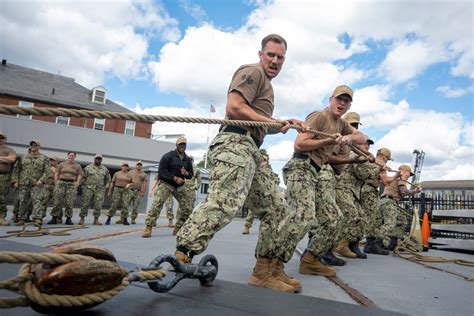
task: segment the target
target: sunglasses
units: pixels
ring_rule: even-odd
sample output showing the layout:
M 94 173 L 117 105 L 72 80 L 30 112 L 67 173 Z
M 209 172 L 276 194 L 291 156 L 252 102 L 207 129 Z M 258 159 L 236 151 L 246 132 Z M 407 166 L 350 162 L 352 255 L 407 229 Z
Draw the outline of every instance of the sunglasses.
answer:
M 353 101 L 350 98 L 341 96 L 337 96 L 336 99 L 341 102 L 348 104 L 349 104 Z

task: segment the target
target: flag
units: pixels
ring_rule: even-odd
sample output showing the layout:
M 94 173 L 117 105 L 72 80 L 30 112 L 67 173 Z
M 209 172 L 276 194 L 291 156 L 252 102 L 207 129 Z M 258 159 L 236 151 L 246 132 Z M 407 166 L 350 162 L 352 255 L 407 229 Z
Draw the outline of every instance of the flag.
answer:
M 215 107 L 211 104 L 210 107 L 210 111 L 211 113 L 215 113 L 216 111 Z

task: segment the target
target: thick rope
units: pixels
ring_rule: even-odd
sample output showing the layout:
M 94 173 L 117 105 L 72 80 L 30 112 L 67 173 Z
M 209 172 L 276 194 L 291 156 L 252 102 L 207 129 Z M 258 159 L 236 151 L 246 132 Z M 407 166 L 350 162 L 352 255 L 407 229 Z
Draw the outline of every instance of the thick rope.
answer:
M 280 129 L 283 125 L 282 123 L 274 122 L 275 123 L 255 121 L 236 120 L 208 118 L 188 117 L 173 116 L 157 115 L 139 114 L 131 112 L 118 112 L 102 111 L 82 110 L 59 108 L 48 108 L 26 107 L 12 106 L 0 104 L 0 114 L 14 115 L 12 114 L 47 116 L 60 116 L 82 118 L 92 118 L 109 119 L 128 120 L 144 122 L 172 122 L 187 123 L 208 124 L 233 125 L 243 127 L 262 127 Z M 335 139 L 337 136 L 312 129 L 309 129 L 308 132 L 318 136 Z M 351 149 L 361 157 L 370 158 L 364 152 L 354 145 L 349 145 Z M 290 128 L 301 131 L 301 126 L 291 124 Z
M 102 292 L 90 293 L 78 296 L 66 295 L 51 295 L 42 293 L 37 289 L 32 280 L 33 276 L 31 272 L 31 264 L 37 263 L 60 264 L 84 260 L 96 260 L 95 258 L 81 255 L 44 253 L 18 252 L 0 252 L 0 263 L 27 263 L 22 265 L 18 273 L 17 277 L 0 282 L 0 289 L 4 289 L 17 292 L 24 293 L 25 297 L 0 297 L 0 308 L 9 308 L 21 306 L 29 306 L 29 302 L 34 302 L 42 306 L 53 306 L 57 307 L 62 306 L 67 307 L 82 306 L 101 303 L 112 298 L 130 284 L 128 276 L 125 272 L 121 284 L 109 290 Z M 140 271 L 133 273 L 139 276 L 139 281 L 144 282 L 154 280 L 161 279 L 166 275 L 166 271 L 162 269 L 154 270 Z
M 41 225 L 36 223 L 28 223 L 23 226 L 21 230 L 6 231 L 7 235 L 0 235 L 0 238 L 17 237 L 38 237 L 46 235 L 59 236 L 68 236 L 72 234 L 68 231 L 87 228 L 89 227 L 83 225 L 65 226 L 53 227 L 45 228 Z M 31 227 L 37 228 L 31 230 L 26 228 Z M 53 229 L 62 229 L 57 231 L 53 231 Z

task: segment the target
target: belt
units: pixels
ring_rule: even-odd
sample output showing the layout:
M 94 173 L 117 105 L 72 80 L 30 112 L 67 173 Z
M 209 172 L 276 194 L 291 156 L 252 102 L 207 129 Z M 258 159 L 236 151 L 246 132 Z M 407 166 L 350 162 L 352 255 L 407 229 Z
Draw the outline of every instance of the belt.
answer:
M 249 131 L 243 128 L 236 126 L 231 125 L 224 127 L 223 132 L 227 132 L 232 133 L 243 135 L 247 135 L 247 133 L 251 133 Z M 260 148 L 262 144 L 262 142 L 260 141 L 255 137 L 251 134 L 250 135 L 251 137 L 257 147 Z
M 293 155 L 293 158 L 305 160 L 309 159 L 310 163 L 315 169 L 317 173 L 319 173 L 321 169 L 308 155 L 300 153 L 296 153 L 296 151 Z
M 60 179 L 60 181 L 67 182 L 74 182 L 77 180 L 65 179 Z

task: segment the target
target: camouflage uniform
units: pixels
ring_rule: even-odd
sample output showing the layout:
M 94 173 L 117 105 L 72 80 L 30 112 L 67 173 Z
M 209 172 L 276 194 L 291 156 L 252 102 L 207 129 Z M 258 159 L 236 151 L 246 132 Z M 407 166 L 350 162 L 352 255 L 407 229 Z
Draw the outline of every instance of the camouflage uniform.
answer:
M 382 226 L 382 217 L 379 209 L 378 208 L 379 197 L 378 188 L 379 179 L 378 176 L 376 178 L 370 179 L 366 181 L 363 185 L 361 189 L 361 206 L 365 212 L 366 220 L 367 224 L 365 232 L 366 236 L 375 237 L 380 240 L 384 236 L 378 236 L 376 233 L 377 229 Z
M 382 197 L 379 202 L 378 206 L 379 210 L 383 215 L 383 225 L 377 230 L 376 235 L 385 238 L 392 236 L 402 239 L 405 237 L 405 227 L 407 223 L 407 219 L 399 208 L 396 200 L 386 197 Z
M 51 215 L 57 218 L 61 218 L 63 214 L 63 202 L 65 207 L 64 212 L 65 217 L 73 217 L 73 209 L 74 205 L 77 195 L 77 186 L 76 182 L 68 182 L 61 180 L 59 180 L 55 187 L 54 192 L 54 203 L 52 213 Z
M 194 165 L 193 166 L 194 173 L 192 179 L 186 179 L 184 186 L 183 184 L 184 189 L 188 191 L 189 199 L 190 199 L 189 204 L 191 207 L 186 209 L 186 212 L 182 209 L 180 203 L 177 210 L 176 215 L 176 222 L 175 227 L 178 229 L 183 226 L 184 222 L 188 219 L 195 205 L 196 197 L 196 191 L 201 185 L 201 174 L 200 170 Z
M 248 209 L 247 217 L 246 217 L 244 226 L 249 228 L 252 227 L 254 220 L 255 216 L 252 210 Z
M 0 217 L 4 219 L 7 213 L 7 201 L 11 182 L 10 181 L 10 174 L 9 172 L 7 173 L 0 173 Z
M 113 193 L 111 199 L 111 206 L 107 216 L 111 217 L 115 216 L 116 211 L 120 202 L 122 207 L 121 210 L 121 217 L 125 219 L 128 215 L 128 207 L 127 207 L 130 203 L 130 191 L 127 189 L 115 186 L 113 190 Z
M 105 191 L 108 187 L 111 181 L 111 177 L 108 169 L 104 165 L 97 166 L 94 164 L 90 164 L 84 168 L 84 175 L 82 180 L 83 188 L 82 201 L 82 205 L 80 213 L 80 217 L 85 217 L 88 215 L 88 211 L 91 199 L 92 199 L 94 212 L 93 213 L 93 217 L 99 217 L 101 213 L 101 209 L 103 204 L 105 195 Z
M 51 171 L 46 183 L 44 187 L 44 194 L 42 202 L 42 214 L 43 218 L 46 216 L 48 204 L 52 198 L 54 203 L 54 187 L 55 189 L 54 178 L 55 174 L 57 171 L 57 167 L 55 167 L 51 166 L 50 169 Z M 51 215 L 57 213 L 57 211 L 51 210 Z
M 210 146 L 208 154 L 212 167 L 210 175 L 209 193 L 205 202 L 197 206 L 177 235 L 177 243 L 178 249 L 187 249 L 195 254 L 202 253 L 207 247 L 214 234 L 227 225 L 243 205 L 255 211 L 255 215 L 261 217 L 260 233 L 256 248 L 256 257 L 275 258 L 280 255 L 283 241 L 282 236 L 290 215 L 290 210 L 282 193 L 278 191 L 278 187 L 272 179 L 272 169 L 268 165 L 262 168 L 258 168 L 260 161 L 260 154 L 249 134 L 241 135 L 232 133 L 220 132 L 215 138 Z
M 363 236 L 367 226 L 367 217 L 361 203 L 361 191 L 366 180 L 370 179 L 377 178 L 379 174 L 379 168 L 372 164 L 366 162 L 361 164 L 357 163 L 350 164 L 344 173 L 340 177 L 336 187 L 336 197 L 337 203 L 344 215 L 342 226 L 341 239 L 345 239 L 351 242 L 358 240 Z M 351 157 L 355 157 L 355 153 L 351 153 Z
M 27 154 L 22 157 L 14 167 L 12 178 L 12 182 L 19 184 L 19 191 L 18 195 L 19 203 L 19 209 L 18 220 L 26 220 L 28 213 L 28 209 L 31 200 L 33 209 L 32 214 L 34 219 L 42 219 L 42 203 L 44 186 L 51 171 L 50 168 L 49 157 L 39 153 L 37 154 Z M 36 185 L 37 181 L 42 181 L 43 185 L 39 186 Z
M 316 256 L 320 255 L 336 246 L 340 238 L 343 214 L 336 202 L 336 191 L 337 176 L 331 166 L 327 164 L 324 164 L 319 173 L 318 180 L 316 187 L 316 197 L 318 214 L 315 223 L 310 230 L 310 234 L 311 238 L 308 245 L 307 250 L 312 254 Z
M 174 219 L 173 206 L 173 197 L 171 194 L 168 199 L 165 201 L 165 205 L 167 217 L 168 220 L 172 220 Z M 155 191 L 155 196 L 157 192 L 158 191 Z
M 288 202 L 290 206 L 294 211 L 289 222 L 287 230 L 287 234 L 284 257 L 285 262 L 289 261 L 293 255 L 298 243 L 306 234 L 310 228 L 314 225 L 316 217 L 318 177 L 317 170 L 310 164 L 310 158 L 305 159 L 295 158 L 291 158 L 283 168 L 283 176 L 287 189 Z
M 132 219 L 136 219 L 138 216 L 139 211 L 138 210 L 141 201 L 141 197 L 140 194 L 141 190 L 140 189 L 130 188 L 129 191 L 129 202 L 128 206 L 130 207 L 130 205 L 132 210 L 131 217 Z M 126 210 L 126 213 L 122 213 L 122 217 L 128 217 L 128 207 L 127 207 L 123 209 Z

